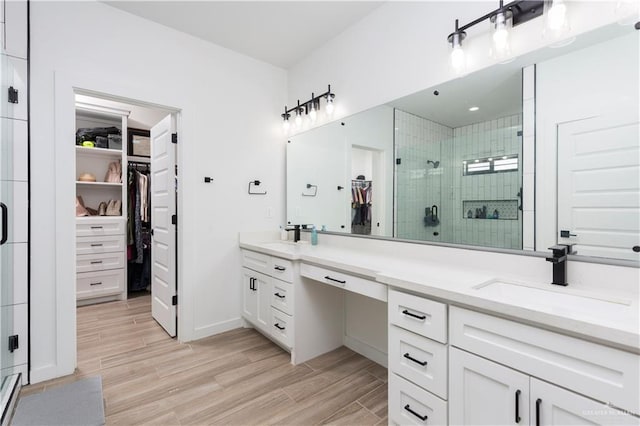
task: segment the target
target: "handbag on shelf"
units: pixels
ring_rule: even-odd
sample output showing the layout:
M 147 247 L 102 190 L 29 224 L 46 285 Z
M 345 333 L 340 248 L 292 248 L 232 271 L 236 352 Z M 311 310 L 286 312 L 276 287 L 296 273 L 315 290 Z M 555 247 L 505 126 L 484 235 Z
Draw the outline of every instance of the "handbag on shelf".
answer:
M 121 183 L 122 181 L 121 176 L 122 174 L 122 170 L 120 161 L 116 161 L 109 163 L 108 169 L 105 178 L 105 182 L 110 183 Z
M 119 216 L 121 215 L 121 211 L 122 203 L 120 200 L 109 200 L 109 201 L 106 207 L 106 215 L 109 216 Z

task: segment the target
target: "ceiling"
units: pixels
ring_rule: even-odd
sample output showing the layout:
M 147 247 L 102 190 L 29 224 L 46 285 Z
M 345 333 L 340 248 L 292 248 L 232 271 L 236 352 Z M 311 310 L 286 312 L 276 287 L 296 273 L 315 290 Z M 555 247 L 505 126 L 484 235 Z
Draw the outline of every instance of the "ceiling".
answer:
M 334 37 L 381 5 L 383 1 L 112 1 L 105 1 L 105 3 L 122 10 L 266 62 L 282 68 L 287 69 L 299 62 L 315 49 L 321 46 Z

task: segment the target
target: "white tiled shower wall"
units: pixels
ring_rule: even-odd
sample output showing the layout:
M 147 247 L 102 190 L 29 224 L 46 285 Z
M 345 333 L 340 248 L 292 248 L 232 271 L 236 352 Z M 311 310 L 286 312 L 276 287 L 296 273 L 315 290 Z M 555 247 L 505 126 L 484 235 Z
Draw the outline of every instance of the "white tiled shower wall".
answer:
M 399 238 L 429 241 L 446 241 L 441 239 L 441 235 L 434 236 L 433 232 L 441 233 L 442 223 L 435 227 L 424 227 L 425 208 L 429 208 L 434 205 L 440 207 L 442 174 L 444 169 L 441 159 L 441 146 L 453 138 L 453 129 L 415 115 L 395 109 L 395 158 L 400 159 L 401 163 L 396 165 L 395 193 L 396 205 L 394 219 L 395 236 Z M 440 161 L 440 166 L 436 169 L 431 164 L 427 164 L 427 160 Z
M 462 206 L 464 200 L 519 200 L 517 195 L 520 190 L 522 179 L 521 167 L 515 172 L 470 176 L 462 176 L 463 161 L 518 153 L 520 164 L 522 160 L 521 139 L 522 118 L 520 114 L 465 126 L 454 129 L 402 111 L 395 110 L 395 142 L 396 158 L 401 158 L 401 164 L 396 166 L 396 205 L 394 221 L 395 236 L 401 238 L 509 248 L 522 248 L 522 214 L 518 214 L 518 220 L 467 219 Z M 440 222 L 437 227 L 424 227 L 425 207 L 437 205 Z M 426 160 L 439 161 L 439 167 L 435 168 Z

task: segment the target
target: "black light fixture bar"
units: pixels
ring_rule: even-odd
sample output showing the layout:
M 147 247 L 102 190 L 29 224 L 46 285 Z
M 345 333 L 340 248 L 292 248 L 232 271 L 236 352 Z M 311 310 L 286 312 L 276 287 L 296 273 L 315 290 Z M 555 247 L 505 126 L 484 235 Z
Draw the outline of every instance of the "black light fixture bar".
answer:
M 495 10 L 488 13 L 456 29 L 456 31 L 462 32 L 490 18 L 498 13 L 509 9 L 513 15 L 513 26 L 523 23 L 542 15 L 543 11 L 544 0 L 516 0 L 504 5 L 502 0 L 501 0 L 499 7 Z
M 302 113 L 303 111 L 308 114 L 310 105 L 314 104 L 316 107 L 319 106 L 320 100 L 321 98 L 329 99 L 329 96 L 332 100 L 335 96 L 335 94 L 331 92 L 331 88 L 328 84 L 328 90 L 325 92 L 317 96 L 313 92 L 311 99 L 307 101 L 302 103 L 298 100 L 298 105 L 289 109 L 285 106 L 285 114 L 281 114 L 284 119 L 286 113 L 288 119 L 290 117 L 290 113 L 295 112 Z

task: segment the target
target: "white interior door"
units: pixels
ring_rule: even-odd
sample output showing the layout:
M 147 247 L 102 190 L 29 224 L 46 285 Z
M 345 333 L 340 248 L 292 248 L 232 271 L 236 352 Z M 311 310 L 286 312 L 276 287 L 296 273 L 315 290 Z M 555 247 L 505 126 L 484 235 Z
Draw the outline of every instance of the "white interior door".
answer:
M 640 151 L 639 124 L 637 116 L 623 117 L 619 114 L 606 115 L 558 125 L 558 242 L 576 244 L 577 254 L 631 260 L 640 260 L 640 174 Z
M 151 202 L 153 235 L 152 240 L 152 316 L 167 332 L 172 337 L 176 337 L 176 325 L 177 319 L 174 298 L 177 294 L 176 283 L 176 238 L 175 227 L 172 223 L 172 216 L 176 214 L 175 180 L 175 146 L 172 142 L 172 117 L 169 115 L 151 129 L 151 184 L 152 198 Z

